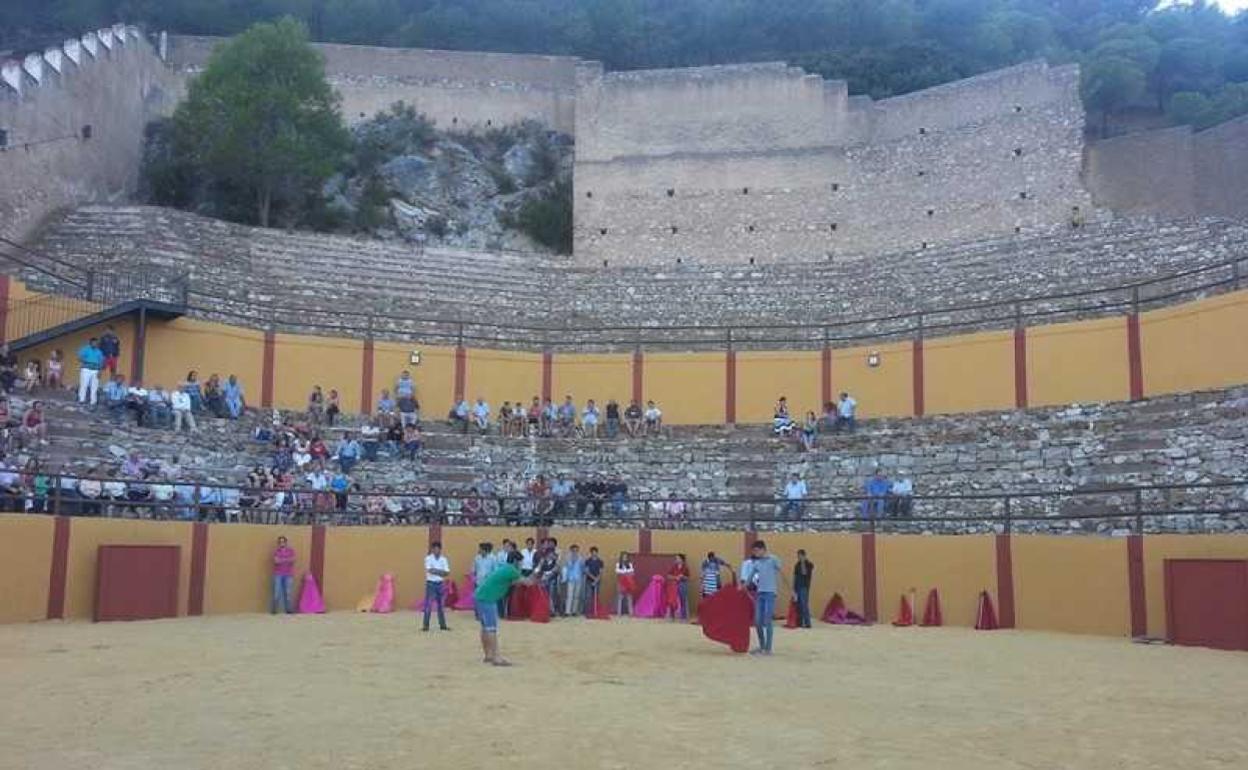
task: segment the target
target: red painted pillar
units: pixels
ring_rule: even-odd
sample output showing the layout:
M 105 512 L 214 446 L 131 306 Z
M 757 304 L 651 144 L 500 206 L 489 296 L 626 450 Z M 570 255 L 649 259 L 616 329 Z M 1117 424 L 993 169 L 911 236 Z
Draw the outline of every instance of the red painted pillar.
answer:
M 203 614 L 206 579 L 206 571 L 209 531 L 209 524 L 201 522 L 193 523 L 189 589 L 187 607 L 187 616 L 199 616 Z
M 1144 570 L 1144 549 L 1143 536 L 1137 534 L 1127 536 L 1127 549 L 1128 581 L 1130 605 L 1131 636 L 1136 637 L 1147 636 L 1147 612 Z
M 832 370 L 832 347 L 825 345 L 822 350 L 821 359 L 821 407 L 833 401 Z
M 995 541 L 996 553 L 997 593 L 999 619 L 1000 628 L 1015 628 L 1015 605 L 1012 560 L 1012 542 L 1010 533 L 996 535 Z
M 374 373 L 375 351 L 374 340 L 370 337 L 363 340 L 361 380 L 361 401 L 360 412 L 365 415 L 371 414 L 373 404 L 372 397 L 374 386 Z
M 758 539 L 758 533 L 755 531 L 747 531 L 744 532 L 743 549 L 743 555 L 746 559 L 751 556 L 753 543 Z
M 267 330 L 264 335 L 263 348 L 261 392 L 261 406 L 265 408 L 272 408 L 274 399 L 274 377 L 276 336 L 274 330 Z
M 10 275 L 0 275 L 0 342 L 8 341 L 7 330 L 7 319 L 9 307 L 9 300 L 11 281 Z
M 553 399 L 553 353 L 547 349 L 542 355 L 542 396 L 543 401 Z
M 640 346 L 634 350 L 632 365 L 632 386 L 631 399 L 639 404 L 643 403 L 644 369 L 644 356 Z
M 1142 353 L 1139 314 L 1134 312 L 1127 316 L 1129 382 L 1129 396 L 1131 400 L 1139 400 L 1144 398 L 1144 387 L 1142 365 Z
M 924 345 L 922 336 L 913 340 L 913 354 L 912 358 L 913 368 L 913 411 L 915 416 L 923 416 L 925 412 L 924 354 Z
M 726 354 L 725 408 L 725 423 L 730 426 L 736 424 L 736 352 L 730 348 Z
M 455 349 L 454 390 L 454 397 L 457 402 L 465 398 L 466 386 L 466 364 L 467 350 L 461 345 L 457 345 Z
M 865 533 L 861 536 L 861 551 L 863 594 L 863 616 L 870 622 L 877 622 L 878 616 L 876 546 L 874 533 Z
M 71 529 L 71 519 L 64 516 L 56 516 L 54 520 L 54 528 L 49 576 L 49 586 L 46 613 L 46 619 L 63 619 L 65 611 L 66 588 L 68 565 L 68 553 Z
M 312 529 L 311 548 L 309 562 L 309 568 L 314 577 L 324 597 L 325 586 L 324 565 L 326 541 L 326 527 L 322 525 L 314 525 Z
M 1029 403 L 1028 386 L 1026 328 L 1022 326 L 1017 326 L 1014 331 L 1014 367 L 1016 408 L 1027 408 Z
M 645 527 L 638 529 L 638 554 L 649 554 L 653 552 L 652 541 L 652 531 Z

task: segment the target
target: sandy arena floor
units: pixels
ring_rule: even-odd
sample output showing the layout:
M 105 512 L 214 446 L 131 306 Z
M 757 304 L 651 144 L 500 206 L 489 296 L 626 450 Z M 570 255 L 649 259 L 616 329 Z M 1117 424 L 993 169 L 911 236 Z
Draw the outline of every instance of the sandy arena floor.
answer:
M 1248 654 L 1134 645 L 1123 640 L 1020 632 L 978 633 L 960 629 L 820 628 L 807 632 L 777 630 L 777 655 L 770 659 L 736 656 L 702 638 L 696 627 L 651 621 L 512 623 L 503 625 L 503 649 L 518 665 L 502 670 L 481 665 L 473 618 L 457 613 L 450 633 L 420 634 L 413 615 L 373 616 L 341 613 L 322 617 L 233 616 L 123 624 L 39 624 L 0 626 L 0 767 L 26 770 L 256 768 L 458 769 L 705 768 L 1163 768 L 1248 768 Z

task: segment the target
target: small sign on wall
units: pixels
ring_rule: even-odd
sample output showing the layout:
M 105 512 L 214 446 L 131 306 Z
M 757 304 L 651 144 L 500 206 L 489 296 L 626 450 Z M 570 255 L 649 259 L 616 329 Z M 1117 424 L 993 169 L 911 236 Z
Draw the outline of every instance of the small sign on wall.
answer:
M 421 351 L 417 350 L 411 350 L 409 357 L 409 363 L 414 366 L 421 364 Z

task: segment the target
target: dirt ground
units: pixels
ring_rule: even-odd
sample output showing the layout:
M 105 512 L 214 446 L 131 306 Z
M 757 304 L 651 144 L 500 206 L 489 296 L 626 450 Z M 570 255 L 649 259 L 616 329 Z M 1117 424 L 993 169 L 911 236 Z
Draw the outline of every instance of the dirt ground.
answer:
M 1124 640 L 1022 632 L 977 632 L 959 629 L 817 628 L 810 632 L 778 630 L 773 658 L 738 657 L 702 637 L 697 627 L 639 620 L 504 623 L 501 644 L 517 666 L 504 670 L 482 665 L 472 616 L 456 613 L 451 632 L 421 634 L 412 613 L 378 616 L 339 613 L 318 617 L 226 616 L 126 624 L 50 623 L 0 626 L 0 767 L 39 770 L 166 768 L 294 769 L 485 768 L 579 770 L 583 768 L 1097 768 L 1248 768 L 1248 654 L 1134 645 Z

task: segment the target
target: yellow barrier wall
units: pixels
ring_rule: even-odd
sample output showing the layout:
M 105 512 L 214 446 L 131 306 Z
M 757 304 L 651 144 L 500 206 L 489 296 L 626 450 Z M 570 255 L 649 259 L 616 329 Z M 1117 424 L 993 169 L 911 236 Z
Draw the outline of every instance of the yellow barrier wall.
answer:
M 861 539 L 859 535 L 778 533 L 758 533 L 768 546 L 769 551 L 781 559 L 785 578 L 791 584 L 797 549 L 806 549 L 808 558 L 815 566 L 810 602 L 812 617 L 817 621 L 833 594 L 839 592 L 849 608 L 859 613 L 863 612 L 862 553 Z M 782 595 L 779 602 L 781 609 L 787 612 L 788 595 Z M 734 569 L 739 566 L 736 559 Z
M 1151 535 L 1144 538 L 1144 565 L 1147 618 L 1147 631 L 1149 636 L 1164 637 L 1166 633 L 1164 563 L 1165 559 L 1248 559 L 1248 535 Z
M 94 604 L 94 593 L 98 547 L 102 545 L 176 545 L 181 547 L 179 568 L 178 615 L 186 614 L 190 574 L 192 531 L 191 523 L 89 518 L 74 518 L 71 525 L 68 554 L 65 617 L 69 619 L 88 619 L 92 617 Z
M 908 416 L 913 414 L 913 352 L 911 343 L 903 342 L 874 346 L 839 348 L 832 350 L 831 376 L 833 400 L 838 400 L 840 392 L 849 392 L 858 402 L 858 414 L 860 418 L 896 416 Z M 868 357 L 871 352 L 880 353 L 880 365 L 875 367 L 868 366 Z
M 278 537 L 284 535 L 296 554 L 293 604 L 297 605 L 303 575 L 309 568 L 311 545 L 311 527 L 240 524 L 209 526 L 205 579 L 204 614 L 268 612 L 270 608 L 272 565 L 272 556 Z
M 1014 408 L 1015 402 L 1014 332 L 985 332 L 980 333 L 924 340 L 924 368 L 925 410 L 929 413 L 951 413 Z
M 63 378 L 67 386 L 76 391 L 78 386 L 79 368 L 76 352 L 93 337 L 100 337 L 106 330 L 108 325 L 112 325 L 122 344 L 122 352 L 118 366 L 118 373 L 129 379 L 134 349 L 134 324 L 128 320 L 117 320 L 106 324 L 100 324 L 56 339 L 47 343 L 23 350 L 19 354 L 20 365 L 19 375 L 24 368 L 26 362 L 32 359 L 38 359 L 46 373 L 46 363 L 53 351 L 59 348 L 62 352 L 63 368 Z M 107 372 L 101 378 L 101 389 L 106 380 Z
M 231 374 L 236 375 L 243 387 L 245 398 L 249 404 L 259 406 L 261 399 L 264 333 L 254 330 L 186 318 L 171 321 L 149 324 L 147 334 L 147 348 L 145 360 L 146 381 L 169 388 L 180 386 L 191 369 L 196 370 L 201 383 L 205 383 L 213 373 L 218 374 L 223 385 Z
M 659 530 L 652 533 L 652 552 L 658 554 L 685 553 L 691 575 L 688 593 L 691 614 L 696 614 L 700 593 L 700 564 L 710 550 L 732 565 L 733 570 L 739 572 L 744 556 L 744 537 L 742 532 L 688 532 Z M 721 571 L 721 580 L 727 581 L 729 577 L 727 571 Z M 645 585 L 638 585 L 639 590 L 644 590 Z
M 882 535 L 876 537 L 877 591 L 880 621 L 890 621 L 899 609 L 901 596 L 915 589 L 915 616 L 921 618 L 929 590 L 938 588 L 944 624 L 954 626 L 974 626 L 979 592 L 987 589 L 997 602 L 997 585 L 995 541 L 991 536 L 934 537 L 918 535 Z
M 647 353 L 644 360 L 643 379 L 643 395 L 646 400 L 654 400 L 663 412 L 665 424 L 722 424 L 725 418 L 726 358 L 722 353 Z
M 466 585 L 464 575 L 473 573 L 473 562 L 478 550 L 478 543 L 489 542 L 494 545 L 494 553 L 498 552 L 503 539 L 507 538 L 519 541 L 519 547 L 523 547 L 524 539 L 535 535 L 535 530 L 530 528 L 510 527 L 443 527 L 441 536 L 444 552 L 450 561 L 451 577 L 462 590 Z M 560 547 L 566 549 L 566 544 L 560 538 Z M 421 565 L 423 577 L 423 556 Z
M 286 334 L 277 334 L 274 361 L 274 405 L 285 409 L 304 409 L 313 386 L 320 384 L 327 397 L 331 388 L 339 392 L 341 408 L 344 413 L 358 413 L 361 405 L 360 393 L 363 367 L 363 342 L 359 340 Z
M 49 516 L 36 516 L 0 514 L 0 563 L 3 567 L 3 577 L 0 581 L 0 623 L 42 620 L 46 617 L 54 526 L 54 519 Z
M 406 609 L 424 595 L 424 558 L 427 553 L 427 530 L 423 527 L 380 528 L 368 527 L 329 527 L 326 531 L 325 560 L 324 564 L 325 582 L 323 593 L 328 611 L 353 609 L 359 599 L 374 592 L 380 575 L 388 572 L 394 576 L 396 591 L 396 609 Z
M 466 365 L 466 396 L 473 400 L 482 395 L 491 406 L 496 417 L 504 401 L 515 402 L 518 398 L 527 410 L 534 396 L 542 397 L 542 355 L 536 354 L 484 349 L 472 349 L 467 352 Z M 583 407 L 583 403 L 578 402 L 578 407 Z M 605 399 L 602 403 L 605 409 Z
M 615 568 L 620 551 L 632 553 L 637 552 L 639 543 L 638 532 L 634 530 L 580 529 L 568 528 L 552 528 L 548 534 L 557 538 L 563 553 L 567 554 L 567 548 L 574 543 L 579 545 L 583 558 L 588 558 L 590 546 L 597 546 L 604 564 L 601 598 L 611 613 L 615 612 L 616 606 L 617 586 Z
M 1125 400 L 1129 397 L 1129 375 L 1126 319 L 1120 317 L 1028 328 L 1026 332 L 1028 401 L 1032 406 L 1063 405 L 1079 402 Z
M 452 406 L 454 391 L 455 349 L 450 347 L 435 347 L 379 341 L 375 343 L 374 360 L 374 384 L 373 403 L 375 407 L 381 389 L 390 389 L 393 396 L 394 384 L 404 370 L 410 371 L 416 383 L 417 398 L 420 402 L 423 416 L 436 419 L 444 419 Z M 410 354 L 415 350 L 421 353 L 421 362 L 417 365 L 410 364 Z
M 578 410 L 583 410 L 589 399 L 594 399 L 605 421 L 605 405 L 611 397 L 626 406 L 631 398 L 632 388 L 632 355 L 606 354 L 600 355 L 555 353 L 552 362 L 552 400 L 557 404 L 562 403 L 566 395 L 572 396 Z M 526 392 L 519 395 L 531 395 Z
M 1223 387 L 1248 382 L 1248 336 L 1243 331 L 1248 328 L 1248 292 L 1237 292 L 1143 314 L 1140 321 L 1143 380 L 1145 396 Z
M 1130 622 L 1126 541 L 1118 537 L 1113 539 L 1032 535 L 1016 535 L 1011 539 L 1017 628 L 1121 636 L 1130 635 Z
M 821 351 L 788 351 L 770 352 L 744 351 L 737 354 L 736 393 L 736 416 L 739 423 L 766 423 L 772 419 L 774 402 L 782 395 L 787 396 L 792 417 L 800 423 L 807 411 L 814 411 L 817 416 L 822 415 L 821 392 Z

